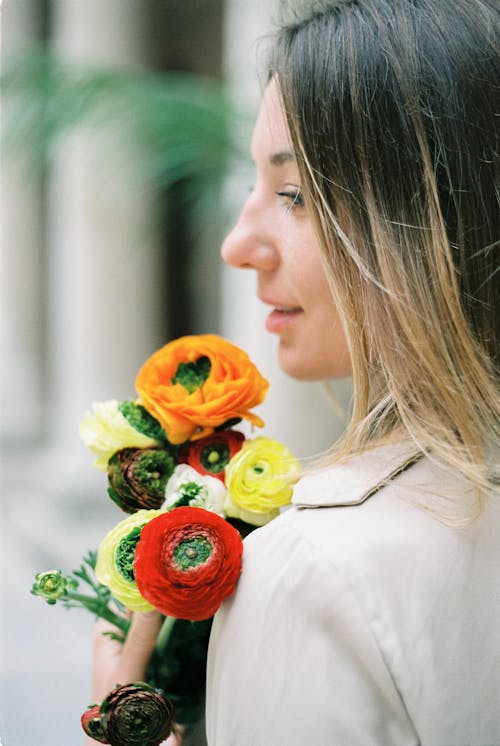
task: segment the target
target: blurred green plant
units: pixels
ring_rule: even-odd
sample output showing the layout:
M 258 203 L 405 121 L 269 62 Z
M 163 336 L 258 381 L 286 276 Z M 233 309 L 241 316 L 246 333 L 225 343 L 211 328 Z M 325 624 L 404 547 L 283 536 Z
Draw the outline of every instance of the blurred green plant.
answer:
M 32 163 L 45 169 L 49 166 L 61 135 L 85 125 L 104 137 L 112 138 L 113 144 L 122 143 L 126 158 L 133 158 L 133 166 L 151 187 L 162 189 L 181 182 L 189 188 L 182 190 L 188 200 L 199 201 L 222 184 L 229 166 L 245 154 L 238 143 L 243 141 L 245 150 L 251 116 L 236 106 L 223 82 L 187 73 L 169 72 L 110 70 L 70 65 L 45 52 L 35 51 L 6 61 L 0 76 L 0 93 L 4 102 L 3 125 L 3 152 L 7 155 L 21 151 Z

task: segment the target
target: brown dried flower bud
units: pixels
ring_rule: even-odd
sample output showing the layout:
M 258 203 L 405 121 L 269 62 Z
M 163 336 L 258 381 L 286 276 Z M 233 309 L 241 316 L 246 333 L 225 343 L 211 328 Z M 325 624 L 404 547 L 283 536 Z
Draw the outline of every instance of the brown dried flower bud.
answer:
M 176 462 L 169 450 L 160 448 L 126 448 L 116 452 L 111 458 L 108 465 L 108 494 L 115 503 L 127 513 L 133 513 L 141 509 L 159 509 L 165 500 L 165 490 L 166 484 L 174 470 Z
M 102 714 L 105 735 L 110 746 L 159 746 L 168 736 L 172 729 L 172 722 L 174 711 L 171 701 L 154 688 L 143 682 L 138 682 L 131 684 L 119 686 L 112 690 L 102 703 L 100 710 Z

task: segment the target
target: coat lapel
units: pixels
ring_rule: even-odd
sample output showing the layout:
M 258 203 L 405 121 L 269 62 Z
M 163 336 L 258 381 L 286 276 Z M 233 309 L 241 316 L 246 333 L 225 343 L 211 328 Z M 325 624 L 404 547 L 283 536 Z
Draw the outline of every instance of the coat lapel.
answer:
M 350 506 L 361 504 L 399 474 L 416 462 L 422 455 L 412 443 L 383 446 L 350 459 L 305 476 L 298 482 L 295 488 L 292 503 L 299 508 Z

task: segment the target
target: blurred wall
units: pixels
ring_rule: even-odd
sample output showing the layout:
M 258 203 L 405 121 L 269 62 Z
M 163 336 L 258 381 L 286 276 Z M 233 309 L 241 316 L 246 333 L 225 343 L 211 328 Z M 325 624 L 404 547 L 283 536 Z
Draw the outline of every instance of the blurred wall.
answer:
M 178 274 L 177 256 L 191 255 L 195 249 L 165 222 L 165 201 L 176 197 L 147 187 L 132 167 L 136 153 L 123 153 L 111 132 L 82 127 L 63 136 L 47 172 L 34 172 L 26 153 L 2 154 L 1 184 L 2 198 L 0 261 L 1 310 L 0 317 L 1 356 L 2 490 L 1 551 L 2 597 L 9 600 L 1 606 L 0 743 L 16 746 L 66 746 L 83 742 L 79 717 L 88 702 L 92 618 L 82 612 L 49 607 L 29 595 L 35 572 L 55 566 L 70 572 L 118 519 L 116 508 L 107 498 L 104 476 L 91 468 L 92 458 L 80 442 L 77 424 L 92 401 L 131 396 L 137 369 L 148 355 L 174 334 L 170 288 Z M 183 0 L 3 0 L 0 11 L 2 60 L 44 42 L 67 62 L 133 70 L 187 69 L 214 75 L 220 73 L 222 56 L 222 3 L 215 0 L 200 4 Z M 196 298 L 196 309 L 215 326 L 219 313 L 213 301 L 219 281 L 211 269 L 210 292 Z M 217 245 L 210 254 L 218 266 Z M 180 297 L 185 303 L 197 287 Z

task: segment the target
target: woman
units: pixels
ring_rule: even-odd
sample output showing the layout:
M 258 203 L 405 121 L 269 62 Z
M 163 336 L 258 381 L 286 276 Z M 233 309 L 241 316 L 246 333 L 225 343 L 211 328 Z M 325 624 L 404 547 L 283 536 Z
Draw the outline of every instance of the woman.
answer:
M 276 39 L 269 77 L 252 143 L 257 179 L 236 226 L 223 244 L 223 257 L 229 264 L 257 271 L 259 298 L 270 307 L 266 328 L 279 336 L 279 364 L 299 379 L 323 379 L 353 374 L 355 394 L 352 421 L 328 463 L 299 481 L 291 510 L 246 539 L 243 571 L 236 591 L 216 615 L 208 654 L 207 731 L 210 746 L 395 745 L 500 744 L 498 693 L 500 689 L 500 599 L 498 593 L 500 506 L 493 473 L 498 454 L 498 329 L 496 321 L 499 214 L 495 187 L 498 165 L 494 127 L 499 78 L 497 0 L 324 0 L 283 25 Z M 116 682 L 140 678 L 159 624 L 154 615 L 135 619 L 132 633 L 112 675 L 102 675 L 103 653 L 97 656 L 96 679 L 104 692 Z

